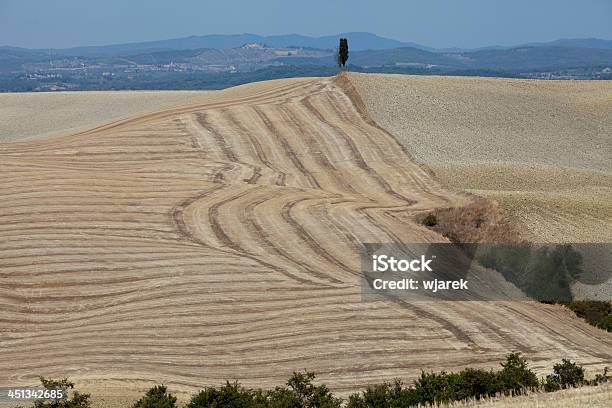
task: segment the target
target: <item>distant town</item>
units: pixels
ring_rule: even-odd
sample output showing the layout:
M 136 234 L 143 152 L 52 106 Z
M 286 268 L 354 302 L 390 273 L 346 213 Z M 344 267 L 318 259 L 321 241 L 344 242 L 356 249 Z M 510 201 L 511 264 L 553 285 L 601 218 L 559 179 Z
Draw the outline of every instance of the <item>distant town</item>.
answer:
M 237 36 L 208 36 L 143 43 L 66 49 L 36 50 L 4 46 L 0 48 L 0 92 L 135 89 L 219 89 L 247 82 L 286 77 L 333 75 L 337 71 L 335 53 L 336 36 L 315 38 L 300 36 L 261 37 L 250 35 Z M 474 50 L 438 50 L 412 43 L 404 43 L 366 33 L 347 33 L 350 50 L 348 69 L 352 71 L 428 75 L 452 75 L 547 79 L 612 79 L 612 41 L 598 40 L 561 40 L 551 43 L 529 44 L 512 47 L 490 47 Z

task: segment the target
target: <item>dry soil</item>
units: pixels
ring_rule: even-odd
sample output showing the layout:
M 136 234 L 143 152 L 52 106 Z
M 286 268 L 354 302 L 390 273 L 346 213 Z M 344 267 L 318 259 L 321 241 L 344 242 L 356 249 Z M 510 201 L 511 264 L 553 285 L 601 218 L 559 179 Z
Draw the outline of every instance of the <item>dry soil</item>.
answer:
M 445 238 L 412 221 L 418 212 L 464 203 L 467 197 L 447 191 L 393 136 L 376 126 L 357 108 L 346 83 L 330 78 L 305 78 L 253 84 L 219 93 L 207 101 L 136 116 L 79 133 L 0 144 L 0 311 L 0 384 L 35 384 L 37 376 L 70 377 L 80 386 L 102 390 L 117 387 L 135 392 L 162 381 L 176 391 L 188 392 L 238 378 L 247 386 L 272 387 L 285 381 L 294 370 L 309 369 L 341 395 L 393 378 L 414 379 L 422 370 L 456 370 L 466 366 L 495 368 L 508 352 L 522 351 L 539 373 L 564 356 L 595 370 L 612 363 L 612 335 L 590 326 L 561 307 L 525 302 L 365 302 L 361 301 L 359 252 L 365 242 L 439 242 Z

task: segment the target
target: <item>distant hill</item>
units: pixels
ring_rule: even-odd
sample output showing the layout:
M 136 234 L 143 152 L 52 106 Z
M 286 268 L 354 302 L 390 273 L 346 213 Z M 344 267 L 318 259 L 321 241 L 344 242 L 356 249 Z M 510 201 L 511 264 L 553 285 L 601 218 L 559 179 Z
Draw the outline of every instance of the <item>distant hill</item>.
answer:
M 247 33 L 241 34 L 217 34 L 162 40 L 98 46 L 88 46 L 58 49 L 47 49 L 29 50 L 12 47 L 0 47 L 0 50 L 8 48 L 19 50 L 64 56 L 95 57 L 118 57 L 167 51 L 205 49 L 228 49 L 240 47 L 246 44 L 255 43 L 265 45 L 270 48 L 281 48 L 288 47 L 311 48 L 330 50 L 337 46 L 339 38 L 344 37 L 348 38 L 351 51 L 382 50 L 401 48 L 413 48 L 426 51 L 441 53 L 459 53 L 479 51 L 504 50 L 527 47 L 558 47 L 600 49 L 612 49 L 612 40 L 606 40 L 593 38 L 577 39 L 561 39 L 549 42 L 537 42 L 512 46 L 503 46 L 495 45 L 474 49 L 456 48 L 446 48 L 438 49 L 412 42 L 401 41 L 380 36 L 366 32 L 346 32 L 333 35 L 315 37 L 296 34 L 265 36 Z
M 612 49 L 578 48 L 544 46 L 538 47 L 532 46 L 507 49 L 498 49 L 453 53 L 438 53 L 412 48 L 400 48 L 388 50 L 379 50 L 355 52 L 351 54 L 350 63 L 364 67 L 391 66 L 436 66 L 448 68 L 481 69 L 501 70 L 502 71 L 559 69 L 608 65 L 612 66 Z
M 228 35 L 214 35 L 140 43 L 74 48 L 62 50 L 35 50 L 13 47 L 0 47 L 0 91 L 91 90 L 116 89 L 218 89 L 237 84 L 265 79 L 302 76 L 327 76 L 338 72 L 333 51 L 339 37 L 348 37 L 350 46 L 349 64 L 352 71 L 436 75 L 467 75 L 554 79 L 612 79 L 612 41 L 593 39 L 569 39 L 509 48 L 494 46 L 476 50 L 438 50 L 365 33 L 344 33 L 336 35 L 319 37 L 291 35 L 265 37 L 252 34 Z
M 438 53 L 410 47 L 403 47 L 387 50 L 373 50 L 354 52 L 350 54 L 350 63 L 365 67 L 370 67 L 396 65 L 437 65 L 457 67 L 466 65 L 461 60 L 465 58 L 458 54 L 448 54 Z
M 364 68 L 393 66 L 410 68 L 469 69 L 508 71 L 525 70 L 540 70 L 598 66 L 612 66 L 612 49 L 578 48 L 543 46 L 531 46 L 506 49 L 491 49 L 475 51 L 447 53 L 435 52 L 409 47 L 375 50 L 352 51 L 350 55 L 350 64 Z M 87 64 L 119 65 L 123 64 L 154 65 L 185 64 L 195 69 L 216 66 L 232 66 L 231 70 L 242 70 L 271 65 L 308 65 L 335 66 L 335 60 L 331 52 L 314 48 L 302 49 L 261 47 L 257 46 L 243 46 L 234 48 L 222 49 L 209 48 L 182 50 L 152 51 L 121 57 L 80 57 L 80 62 Z M 25 54 L 32 62 L 42 55 L 45 60 L 50 57 L 40 53 Z
M 585 39 L 561 39 L 545 43 L 535 43 L 525 44 L 528 46 L 534 46 L 541 47 L 552 46 L 560 47 L 581 48 L 606 49 L 612 49 L 612 40 L 605 40 L 593 38 L 589 38 Z
M 312 49 L 270 48 L 252 45 L 226 49 L 217 49 L 211 48 L 184 50 L 158 51 L 123 57 L 121 61 L 139 64 L 190 64 L 194 66 L 231 65 L 236 69 L 242 67 L 250 67 L 254 65 L 270 63 L 275 60 L 284 57 L 293 64 L 299 64 L 298 58 L 316 58 L 324 56 L 329 56 L 332 52 Z M 101 58 L 96 58 L 101 62 L 109 62 Z
M 5 46 L 0 46 L 0 72 L 18 70 L 22 68 L 24 64 L 43 61 L 48 58 L 47 53 L 22 48 Z
M 551 46 L 532 47 L 520 47 L 503 50 L 487 50 L 458 54 L 466 58 L 466 64 L 480 68 L 504 70 L 545 70 L 552 69 L 556 70 L 568 68 L 584 67 L 606 65 L 612 65 L 612 49 L 586 48 Z
M 548 42 L 535 42 L 508 46 L 494 45 L 472 49 L 458 48 L 435 49 L 436 52 L 452 52 L 456 53 L 463 52 L 502 50 L 530 47 L 556 47 L 577 48 L 600 49 L 612 49 L 612 40 L 606 40 L 594 38 L 586 38 L 582 39 L 560 39 Z
M 69 56 L 98 57 L 123 56 L 173 50 L 187 50 L 207 48 L 212 49 L 225 49 L 236 48 L 249 43 L 256 43 L 265 45 L 271 48 L 296 47 L 325 49 L 333 49 L 337 46 L 339 37 L 348 37 L 351 51 L 380 50 L 399 48 L 414 48 L 431 52 L 446 53 L 454 53 L 496 50 L 505 50 L 520 47 L 559 47 L 601 49 L 612 49 L 612 40 L 606 40 L 593 38 L 579 39 L 561 39 L 549 42 L 536 42 L 513 46 L 501 46 L 495 45 L 474 49 L 456 48 L 446 48 L 438 49 L 412 42 L 406 42 L 379 36 L 375 34 L 364 32 L 347 32 L 334 35 L 315 37 L 296 34 L 267 36 L 246 33 L 225 35 L 220 34 L 197 36 L 164 40 L 95 46 L 86 46 L 60 49 L 28 50 Z
M 185 50 L 206 48 L 213 49 L 226 49 L 239 47 L 245 44 L 252 43 L 264 44 L 270 48 L 293 47 L 305 47 L 321 49 L 332 49 L 336 47 L 341 36 L 349 39 L 351 49 L 355 51 L 373 49 L 388 49 L 402 47 L 412 47 L 422 49 L 433 50 L 433 49 L 414 43 L 395 40 L 364 32 L 350 32 L 320 37 L 311 37 L 297 34 L 270 36 L 262 36 L 254 34 L 208 35 L 155 41 L 99 46 L 90 46 L 61 49 L 53 49 L 54 53 L 69 56 L 98 57 L 121 56 L 173 50 Z

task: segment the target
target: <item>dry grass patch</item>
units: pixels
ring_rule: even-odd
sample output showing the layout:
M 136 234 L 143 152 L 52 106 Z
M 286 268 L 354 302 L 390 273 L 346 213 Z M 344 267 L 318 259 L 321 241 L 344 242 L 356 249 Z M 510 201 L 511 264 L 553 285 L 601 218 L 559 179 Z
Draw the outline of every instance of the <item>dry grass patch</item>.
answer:
M 522 241 L 521 235 L 515 223 L 511 222 L 494 202 L 477 198 L 473 202 L 461 207 L 440 208 L 428 213 L 420 215 L 417 220 L 424 225 L 441 234 L 453 242 L 470 243 L 517 243 Z
M 505 396 L 483 399 L 478 401 L 460 402 L 449 404 L 436 405 L 436 407 L 445 408 L 467 408 L 478 407 L 501 408 L 531 408 L 535 407 L 544 408 L 583 408 L 587 407 L 592 408 L 608 408 L 612 399 L 612 384 L 604 384 L 599 386 L 589 387 L 583 387 L 558 391 L 551 393 L 544 393 L 540 392 L 530 393 L 526 395 L 513 397 Z

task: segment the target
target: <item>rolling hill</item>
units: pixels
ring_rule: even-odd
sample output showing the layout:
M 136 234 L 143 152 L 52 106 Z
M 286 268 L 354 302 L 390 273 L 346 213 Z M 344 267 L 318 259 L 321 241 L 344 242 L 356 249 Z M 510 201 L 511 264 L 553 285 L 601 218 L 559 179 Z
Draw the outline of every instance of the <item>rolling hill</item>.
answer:
M 445 238 L 417 223 L 415 217 L 424 211 L 470 203 L 471 197 L 446 190 L 429 171 L 411 157 L 411 143 L 404 144 L 373 122 L 348 76 L 333 78 L 306 78 L 255 83 L 212 94 L 205 100 L 120 120 L 77 133 L 0 144 L 1 219 L 0 268 L 3 321 L 0 331 L 0 383 L 29 385 L 39 376 L 68 377 L 102 395 L 107 386 L 135 391 L 160 381 L 178 391 L 192 391 L 204 385 L 238 379 L 247 386 L 271 387 L 284 381 L 293 370 L 309 369 L 341 395 L 392 378 L 414 379 L 423 370 L 452 370 L 467 366 L 493 367 L 511 351 L 521 351 L 539 372 L 565 356 L 592 370 L 612 363 L 612 336 L 583 322 L 561 307 L 530 302 L 492 301 L 453 301 L 409 302 L 398 300 L 363 302 L 360 285 L 360 250 L 366 242 L 446 242 Z
M 268 36 L 251 34 L 215 35 L 193 36 L 182 38 L 136 43 L 119 44 L 115 45 L 78 47 L 52 50 L 57 54 L 71 56 L 98 57 L 123 56 L 162 51 L 177 50 L 185 50 L 205 48 L 222 49 L 237 48 L 250 43 L 264 44 L 271 48 L 300 47 L 332 50 L 337 46 L 339 37 L 348 37 L 353 45 L 353 50 L 386 49 L 404 47 L 414 47 L 432 50 L 434 49 L 410 42 L 404 42 L 387 38 L 364 32 L 348 32 L 335 35 L 313 37 L 295 34 Z
M 396 75 L 368 75 L 353 73 L 351 77 L 373 119 L 410 148 L 417 160 L 431 168 L 449 189 L 467 191 L 499 200 L 534 234 L 533 240 L 547 242 L 612 242 L 612 226 L 610 220 L 612 189 L 612 168 L 610 164 L 609 136 L 612 131 L 612 86 L 609 82 L 535 81 L 493 78 L 428 77 Z

